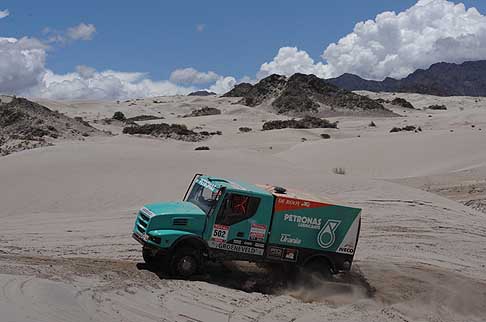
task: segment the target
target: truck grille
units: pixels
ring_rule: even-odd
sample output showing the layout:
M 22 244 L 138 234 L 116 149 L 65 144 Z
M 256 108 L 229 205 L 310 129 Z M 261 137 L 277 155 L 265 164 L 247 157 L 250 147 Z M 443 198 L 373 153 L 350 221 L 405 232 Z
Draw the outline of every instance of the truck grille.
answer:
M 142 234 L 144 234 L 146 231 L 150 218 L 144 214 L 140 211 L 138 215 L 137 220 L 136 227 L 138 231 Z

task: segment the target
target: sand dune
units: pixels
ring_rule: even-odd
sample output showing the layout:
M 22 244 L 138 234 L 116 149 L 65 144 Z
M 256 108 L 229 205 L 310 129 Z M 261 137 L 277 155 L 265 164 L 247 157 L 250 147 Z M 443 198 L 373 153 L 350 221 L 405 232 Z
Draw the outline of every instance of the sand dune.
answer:
M 70 116 L 81 116 L 102 130 L 109 126 L 93 122 L 110 116 L 119 109 L 129 117 L 144 114 L 161 115 L 166 123 L 182 123 L 205 130 L 221 130 L 223 134 L 198 143 L 122 135 L 92 138 L 79 142 L 62 142 L 55 146 L 20 152 L 0 158 L 0 287 L 0 310 L 7 321 L 311 321 L 327 319 L 338 321 L 485 321 L 486 249 L 482 246 L 486 237 L 486 215 L 453 200 L 423 190 L 429 181 L 459 185 L 465 172 L 472 171 L 478 176 L 486 174 L 486 114 L 473 98 L 440 98 L 410 94 L 399 94 L 420 108 L 437 102 L 451 107 L 446 111 L 394 111 L 407 116 L 383 118 L 338 117 L 339 129 L 282 130 L 260 131 L 263 121 L 286 118 L 235 104 L 234 99 L 207 97 L 201 98 L 171 97 L 125 102 L 42 102 Z M 334 283 L 321 283 L 312 290 L 296 285 L 284 285 L 268 279 L 268 274 L 239 264 L 230 271 L 215 267 L 197 281 L 170 280 L 147 270 L 142 263 L 139 245 L 130 236 L 136 210 L 143 204 L 156 201 L 180 199 L 191 177 L 196 172 L 226 176 L 251 182 L 268 183 L 295 188 L 363 208 L 363 227 L 352 275 L 338 277 Z M 182 118 L 178 117 L 203 106 L 216 107 L 222 110 L 222 115 Z M 423 127 L 422 133 L 389 133 L 391 127 L 413 124 Z M 333 174 L 334 167 L 345 167 L 346 175 Z M 253 128 L 251 133 L 239 133 L 241 125 Z M 208 145 L 211 151 L 193 151 L 199 145 Z M 331 140 L 320 139 L 320 133 L 331 133 Z M 121 127 L 112 124 L 113 133 L 121 133 Z M 371 120 L 377 124 L 376 129 L 368 126 Z

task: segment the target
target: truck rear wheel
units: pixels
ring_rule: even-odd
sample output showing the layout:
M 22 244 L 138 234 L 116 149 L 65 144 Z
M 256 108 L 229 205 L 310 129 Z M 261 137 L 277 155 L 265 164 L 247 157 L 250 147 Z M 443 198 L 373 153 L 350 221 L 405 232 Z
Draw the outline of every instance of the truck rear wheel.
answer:
M 200 270 L 202 265 L 200 253 L 197 249 L 186 247 L 177 248 L 172 256 L 171 265 L 171 274 L 177 277 L 187 278 L 195 274 Z
M 312 277 L 316 277 L 327 280 L 331 279 L 332 273 L 331 267 L 328 261 L 324 258 L 315 258 L 306 263 L 303 268 L 303 272 L 306 280 L 312 279 Z

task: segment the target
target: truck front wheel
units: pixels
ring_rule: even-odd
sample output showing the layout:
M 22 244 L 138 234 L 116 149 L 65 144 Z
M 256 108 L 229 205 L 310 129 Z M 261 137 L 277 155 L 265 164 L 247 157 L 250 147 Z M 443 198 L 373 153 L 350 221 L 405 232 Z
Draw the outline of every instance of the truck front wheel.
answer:
M 149 248 L 145 247 L 142 250 L 142 255 L 145 262 L 148 266 L 156 266 L 157 264 L 157 259 L 155 255 L 153 250 Z
M 200 253 L 197 249 L 186 247 L 177 248 L 172 256 L 171 265 L 171 271 L 172 275 L 179 277 L 186 278 L 191 276 L 195 274 L 200 270 L 201 266 L 201 258 Z

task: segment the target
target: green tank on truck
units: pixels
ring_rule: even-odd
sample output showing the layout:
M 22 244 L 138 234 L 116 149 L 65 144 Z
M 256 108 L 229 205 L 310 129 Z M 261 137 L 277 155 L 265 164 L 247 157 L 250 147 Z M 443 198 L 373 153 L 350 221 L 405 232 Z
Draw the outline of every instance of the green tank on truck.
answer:
M 207 261 L 245 260 L 250 262 L 280 264 L 293 268 L 306 268 L 325 276 L 342 271 L 350 270 L 358 241 L 361 219 L 361 209 L 331 203 L 297 191 L 269 185 L 256 185 L 228 179 L 196 174 L 193 179 L 182 201 L 147 204 L 138 212 L 132 237 L 142 244 L 142 253 L 146 264 L 167 269 L 173 276 L 188 277 L 201 271 Z

